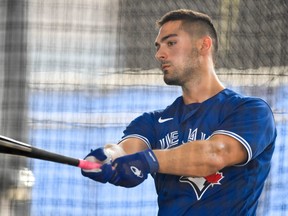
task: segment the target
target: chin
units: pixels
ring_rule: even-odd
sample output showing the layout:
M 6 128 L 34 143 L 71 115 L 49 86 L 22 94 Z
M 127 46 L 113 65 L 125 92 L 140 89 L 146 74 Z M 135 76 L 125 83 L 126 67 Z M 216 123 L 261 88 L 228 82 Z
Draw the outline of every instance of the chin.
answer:
M 168 79 L 164 77 L 164 82 L 168 85 L 175 85 L 180 86 L 179 82 L 177 80 L 169 79 Z

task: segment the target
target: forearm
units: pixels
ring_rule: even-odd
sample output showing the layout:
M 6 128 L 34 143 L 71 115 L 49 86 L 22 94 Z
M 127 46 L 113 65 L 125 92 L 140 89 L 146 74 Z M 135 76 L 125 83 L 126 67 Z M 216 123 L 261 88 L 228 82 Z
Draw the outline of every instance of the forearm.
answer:
M 219 155 L 217 151 L 219 152 L 210 141 L 204 140 L 206 141 L 195 141 L 192 143 L 187 143 L 180 146 L 172 149 L 158 150 L 154 150 L 155 155 L 159 163 L 159 173 L 163 173 L 176 175 L 193 176 L 206 176 L 214 173 L 219 170 L 220 166 Z M 125 140 L 118 145 L 114 144 L 107 144 L 104 148 L 106 153 L 109 160 L 113 161 L 118 158 L 125 155 L 132 154 L 145 150 L 148 147 L 140 140 L 135 138 L 132 138 Z
M 159 164 L 159 172 L 162 173 L 185 176 L 197 176 L 197 177 L 210 175 L 226 167 L 241 163 L 247 160 L 247 151 L 240 142 L 233 138 L 225 135 L 215 135 L 207 140 L 199 140 L 191 142 L 184 144 L 172 149 L 162 150 L 153 150 L 158 160 Z
M 172 149 L 160 150 L 153 150 L 158 160 L 159 164 L 159 173 L 163 173 L 177 175 L 182 176 L 206 176 L 215 173 L 219 168 L 219 160 L 217 156 L 212 152 L 212 148 L 207 145 L 203 145 L 203 141 L 198 141 L 191 143 L 187 143 L 180 146 Z

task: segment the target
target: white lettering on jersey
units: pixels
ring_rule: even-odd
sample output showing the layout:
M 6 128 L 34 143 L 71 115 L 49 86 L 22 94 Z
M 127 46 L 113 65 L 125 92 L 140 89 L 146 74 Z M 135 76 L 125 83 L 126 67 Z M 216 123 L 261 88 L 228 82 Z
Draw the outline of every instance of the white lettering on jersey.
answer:
M 194 129 L 192 132 L 192 129 L 189 129 L 189 133 L 188 135 L 187 142 L 198 140 L 197 139 L 198 128 Z M 205 140 L 206 136 L 206 134 L 202 132 L 201 133 L 201 138 L 199 139 L 204 140 Z
M 165 137 L 160 140 L 159 140 L 161 145 L 161 149 L 167 149 L 172 147 L 173 146 L 177 145 L 179 142 L 178 135 L 178 131 L 175 131 L 168 133 Z
M 202 132 L 201 133 L 201 140 L 205 140 L 206 136 L 206 134 Z
M 198 128 L 196 128 L 196 129 L 192 131 L 192 129 L 189 129 L 189 134 L 187 140 L 187 142 L 194 141 L 196 140 Z
M 178 131 L 173 131 L 165 135 L 165 137 L 159 140 L 161 147 L 161 149 L 168 149 L 179 144 L 179 135 Z M 197 140 L 198 128 L 197 128 L 193 130 L 190 127 L 187 140 L 188 141 L 182 140 L 182 143 L 189 142 Z M 201 131 L 201 135 L 200 139 L 203 140 L 207 139 L 206 138 L 206 134 L 202 132 Z

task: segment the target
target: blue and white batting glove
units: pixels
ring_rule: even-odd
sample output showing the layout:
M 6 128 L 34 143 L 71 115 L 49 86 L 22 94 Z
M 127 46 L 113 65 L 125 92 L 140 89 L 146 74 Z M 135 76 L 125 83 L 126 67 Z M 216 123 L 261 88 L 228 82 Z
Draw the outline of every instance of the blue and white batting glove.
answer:
M 101 161 L 102 165 L 103 164 L 100 168 L 100 169 L 87 170 L 81 169 L 81 171 L 82 175 L 96 181 L 103 183 L 107 183 L 112 177 L 115 173 L 114 169 L 112 167 L 111 163 L 112 161 L 110 156 L 106 153 L 104 148 L 99 148 L 95 150 L 90 152 L 84 159 L 90 161 L 94 162 Z
M 133 154 L 120 157 L 116 159 L 112 164 L 115 170 L 114 176 L 109 180 L 110 183 L 119 186 L 127 187 L 128 188 L 136 186 L 143 182 L 148 176 L 148 174 L 153 174 L 157 172 L 159 168 L 159 165 L 157 159 L 152 150 L 149 149 L 144 151 Z

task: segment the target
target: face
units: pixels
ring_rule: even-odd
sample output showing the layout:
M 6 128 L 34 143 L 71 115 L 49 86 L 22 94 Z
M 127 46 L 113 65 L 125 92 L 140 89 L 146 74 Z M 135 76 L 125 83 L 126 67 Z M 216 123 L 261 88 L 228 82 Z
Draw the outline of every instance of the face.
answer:
M 171 85 L 177 85 L 184 86 L 186 82 L 188 82 L 196 76 L 199 70 L 199 53 L 197 47 L 197 40 L 181 28 L 181 21 L 169 21 L 160 28 L 159 33 L 155 41 L 155 45 L 157 50 L 155 56 L 159 62 L 164 75 L 164 80 L 166 84 Z

